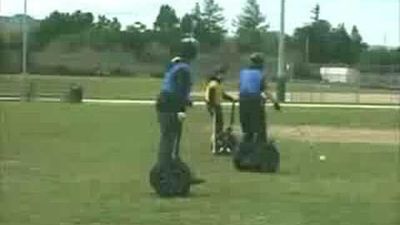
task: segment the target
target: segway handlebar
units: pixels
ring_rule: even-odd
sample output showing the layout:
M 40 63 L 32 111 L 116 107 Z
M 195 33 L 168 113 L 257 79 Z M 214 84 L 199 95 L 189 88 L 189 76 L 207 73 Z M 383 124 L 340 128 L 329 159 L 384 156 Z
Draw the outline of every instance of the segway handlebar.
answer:
M 235 110 L 236 102 L 234 101 L 233 100 L 231 108 L 230 121 L 230 126 L 231 128 L 234 124 L 235 120 Z

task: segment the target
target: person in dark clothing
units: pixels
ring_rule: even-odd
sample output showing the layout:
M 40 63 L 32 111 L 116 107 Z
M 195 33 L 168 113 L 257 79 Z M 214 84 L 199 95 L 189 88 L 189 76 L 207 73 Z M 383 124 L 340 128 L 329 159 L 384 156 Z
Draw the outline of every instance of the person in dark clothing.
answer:
M 223 100 L 234 102 L 238 101 L 234 97 L 228 94 L 224 91 L 222 83 L 223 77 L 227 72 L 227 67 L 223 65 L 217 68 L 209 78 L 206 86 L 205 95 L 205 100 L 207 105 L 207 109 L 213 121 L 213 128 L 211 140 L 212 140 L 212 151 L 215 155 L 216 150 L 215 142 L 216 144 L 216 138 L 223 132 L 224 124 L 222 107 L 221 105 Z
M 180 160 L 180 139 L 182 131 L 182 124 L 186 116 L 186 108 L 191 105 L 190 95 L 192 84 L 190 62 L 195 59 L 197 52 L 197 48 L 196 43 L 190 40 L 184 39 L 180 45 L 179 56 L 174 58 L 170 63 L 167 68 L 160 93 L 157 99 L 156 108 L 160 125 L 160 133 L 161 133 L 158 157 L 158 160 L 161 168 L 167 168 L 173 160 Z M 192 178 L 191 184 L 196 184 L 203 183 L 204 179 Z
M 267 142 L 266 126 L 265 105 L 266 100 L 268 99 L 272 101 L 276 110 L 280 110 L 280 105 L 267 89 L 266 84 L 266 78 L 264 74 L 265 68 L 264 63 L 265 63 L 263 54 L 259 53 L 253 53 L 250 58 L 250 65 L 247 67 L 241 70 L 240 75 L 239 95 L 240 109 L 240 121 L 242 130 L 244 134 L 244 141 L 256 141 Z

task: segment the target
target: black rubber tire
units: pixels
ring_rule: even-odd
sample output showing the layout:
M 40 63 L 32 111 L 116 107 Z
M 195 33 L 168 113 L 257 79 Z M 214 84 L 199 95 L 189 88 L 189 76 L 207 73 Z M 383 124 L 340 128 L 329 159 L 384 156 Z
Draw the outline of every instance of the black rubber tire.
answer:
M 274 141 L 270 141 L 267 143 L 240 143 L 238 150 L 234 154 L 233 159 L 233 163 L 235 168 L 240 171 L 254 172 L 269 173 L 275 173 L 279 171 L 280 163 L 280 154 L 278 149 Z
M 264 146 L 263 150 L 261 159 L 262 158 L 263 159 L 260 166 L 260 172 L 269 173 L 276 173 L 279 171 L 280 165 L 280 153 L 274 141 L 270 141 Z
M 229 156 L 233 155 L 233 153 L 237 151 L 238 147 L 238 142 L 236 136 L 230 133 L 223 133 L 219 138 L 218 136 L 217 144 L 216 149 L 217 147 L 217 152 L 213 154 L 215 155 L 218 156 Z M 212 145 L 211 143 L 211 147 L 212 149 Z
M 237 151 L 238 146 L 238 142 L 236 136 L 235 136 L 232 134 L 230 134 L 227 139 L 226 148 L 230 149 L 230 155 Z
M 184 197 L 190 194 L 191 173 L 190 169 L 187 164 L 179 160 L 175 160 L 166 168 L 162 169 L 158 163 L 151 169 L 150 174 L 150 178 L 149 178 L 151 186 L 160 197 Z
M 257 157 L 256 151 L 257 145 L 254 143 L 241 142 L 243 143 L 240 143 L 238 149 L 234 152 L 233 159 L 234 166 L 237 170 L 242 171 L 252 171 L 257 169 L 258 162 Z

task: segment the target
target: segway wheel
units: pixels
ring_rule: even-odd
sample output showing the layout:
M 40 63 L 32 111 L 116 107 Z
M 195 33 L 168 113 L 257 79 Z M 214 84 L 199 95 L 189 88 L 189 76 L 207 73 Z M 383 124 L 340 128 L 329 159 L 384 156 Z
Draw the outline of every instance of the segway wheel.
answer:
M 225 142 L 223 147 L 223 151 L 225 155 L 231 155 L 235 153 L 233 152 L 237 152 L 238 144 L 237 138 L 232 134 L 230 134 L 225 138 Z
M 237 151 L 233 152 L 233 164 L 236 169 L 240 171 L 244 170 L 244 166 L 242 165 L 242 161 L 245 155 L 244 150 L 245 152 L 244 148 L 247 147 L 244 143 L 240 143 L 239 148 L 238 147 Z
M 256 152 L 257 145 L 254 143 L 247 142 L 243 142 L 239 144 L 239 148 L 235 151 L 234 150 L 233 159 L 233 163 L 235 168 L 240 171 L 253 171 L 257 169 L 259 163 L 258 162 L 259 160 L 257 156 L 257 150 Z
M 216 148 L 214 152 L 213 145 L 212 143 L 211 146 L 211 150 L 212 148 L 213 155 L 218 156 L 227 156 L 231 154 L 231 149 L 229 141 L 225 135 L 227 134 L 221 134 L 217 139 L 215 145 L 216 143 Z
M 155 191 L 160 197 L 183 197 L 187 196 L 190 192 L 190 186 L 191 172 L 187 164 L 179 160 L 175 160 L 169 165 L 162 169 L 158 163 L 154 166 L 150 172 L 150 183 L 152 187 Z
M 265 144 L 262 154 L 262 162 L 260 166 L 260 172 L 269 173 L 276 173 L 279 171 L 280 163 L 280 153 L 277 147 L 275 142 L 272 140 Z

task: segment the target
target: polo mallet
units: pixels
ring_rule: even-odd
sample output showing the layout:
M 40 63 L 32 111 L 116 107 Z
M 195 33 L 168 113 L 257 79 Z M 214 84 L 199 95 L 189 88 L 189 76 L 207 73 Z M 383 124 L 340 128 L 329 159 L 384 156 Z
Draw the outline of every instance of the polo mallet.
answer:
M 179 127 L 177 135 L 174 146 L 174 149 L 172 153 L 172 157 L 174 160 L 179 159 L 180 159 L 180 143 L 182 135 L 183 127 L 183 121 L 179 121 Z
M 231 110 L 230 119 L 230 124 L 228 128 L 229 129 L 233 132 L 233 128 L 235 120 L 235 107 L 236 109 L 235 104 L 236 106 L 235 102 L 232 102 Z
M 212 153 L 215 154 L 216 154 L 218 150 L 217 147 L 217 135 L 216 128 L 217 118 L 215 110 L 214 109 L 212 120 L 212 138 L 211 136 L 212 144 Z
M 229 152 L 227 153 L 232 153 L 235 149 L 232 148 L 236 148 L 237 142 L 237 138 L 233 135 L 235 119 L 236 103 L 234 102 L 232 102 L 231 109 L 230 119 L 230 123 L 228 127 L 225 132 L 225 142 L 230 142 L 228 143 L 224 143 L 225 146 L 228 146 L 228 149 L 225 149 Z
M 231 106 L 229 126 L 224 130 L 219 139 L 218 142 L 220 144 L 219 149 L 219 154 L 229 155 L 236 151 L 237 150 L 238 142 L 237 137 L 233 134 L 235 118 L 235 109 L 236 103 L 233 101 Z

